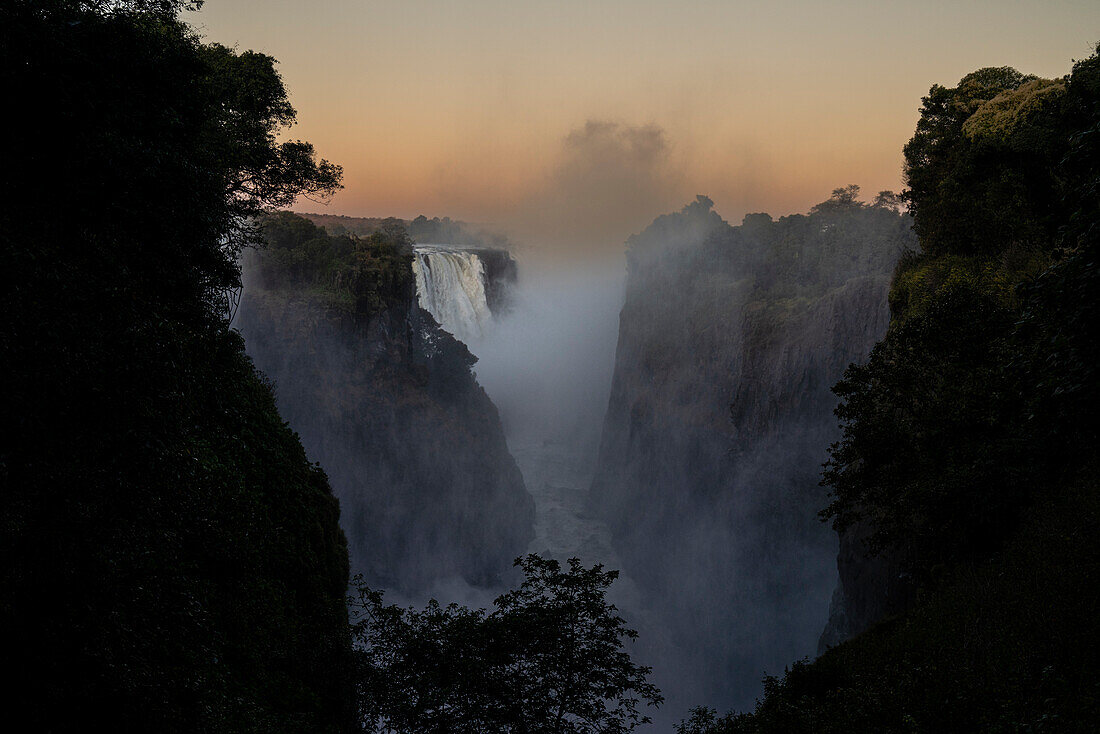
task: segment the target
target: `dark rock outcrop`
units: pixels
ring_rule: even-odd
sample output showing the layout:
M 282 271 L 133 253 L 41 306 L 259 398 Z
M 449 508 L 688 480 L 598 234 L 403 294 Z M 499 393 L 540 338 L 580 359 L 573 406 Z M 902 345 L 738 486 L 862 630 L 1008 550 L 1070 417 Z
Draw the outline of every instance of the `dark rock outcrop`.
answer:
M 819 654 L 858 634 L 884 618 L 901 612 L 910 606 L 914 599 L 914 584 L 902 565 L 889 553 L 870 554 L 865 543 L 871 533 L 865 523 L 859 523 L 840 534 L 840 544 L 837 560 L 839 579 L 830 607 L 828 621 L 819 641 L 818 650 Z
M 417 305 L 411 282 L 403 300 L 363 320 L 322 306 L 304 293 L 246 288 L 237 321 L 257 366 L 276 382 L 280 412 L 300 435 L 310 457 L 323 465 L 340 500 L 353 571 L 363 573 L 369 583 L 413 594 L 423 593 L 433 582 L 456 577 L 476 585 L 495 585 L 532 537 L 533 505 L 516 464 L 508 452 L 496 409 L 469 370 L 476 359 Z

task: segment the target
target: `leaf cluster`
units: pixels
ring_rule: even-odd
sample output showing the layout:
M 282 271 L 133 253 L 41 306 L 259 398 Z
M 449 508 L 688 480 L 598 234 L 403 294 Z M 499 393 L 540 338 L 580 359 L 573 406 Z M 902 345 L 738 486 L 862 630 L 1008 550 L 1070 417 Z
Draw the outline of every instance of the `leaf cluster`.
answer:
M 628 732 L 649 721 L 638 705 L 658 705 L 663 699 L 647 678 L 651 669 L 634 664 L 622 644 L 637 637 L 604 596 L 618 572 L 583 567 L 577 559 L 570 559 L 566 570 L 556 561 L 530 555 L 515 561 L 526 577 L 519 587 L 496 598 L 492 613 L 451 604 L 443 608 L 433 600 L 422 610 L 385 606 L 382 593 L 364 586 L 360 578 L 350 601 L 357 651 L 361 718 L 368 729 L 392 732 L 539 732 L 571 734 L 586 732 Z
M 1039 79 L 1007 67 L 982 69 L 967 75 L 952 89 L 935 84 L 924 98 L 915 134 L 904 148 L 907 189 L 903 194 L 925 253 L 992 256 L 1011 247 L 1049 247 L 1073 210 L 1080 180 L 1062 164 L 1095 103 L 1095 57 L 1078 64 L 1071 75 L 1057 80 Z

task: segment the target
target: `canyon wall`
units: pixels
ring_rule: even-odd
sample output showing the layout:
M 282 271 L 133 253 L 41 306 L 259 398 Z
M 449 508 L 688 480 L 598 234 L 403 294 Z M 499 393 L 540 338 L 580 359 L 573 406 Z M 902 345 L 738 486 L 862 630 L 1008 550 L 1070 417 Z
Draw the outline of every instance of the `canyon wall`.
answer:
M 331 307 L 307 289 L 264 287 L 262 253 L 245 269 L 250 275 L 236 322 L 258 367 L 275 383 L 280 412 L 299 434 L 310 457 L 324 467 L 341 504 L 341 519 L 348 542 L 353 572 L 363 573 L 369 583 L 413 597 L 439 592 L 442 583 L 498 586 L 532 537 L 533 505 L 514 460 L 508 452 L 496 409 L 470 371 L 477 359 L 419 306 L 411 273 L 405 273 L 396 297 L 365 317 Z M 412 254 L 409 248 L 400 267 L 411 268 Z
M 647 626 L 657 631 L 659 645 L 681 659 L 667 692 L 674 701 L 677 689 L 689 689 L 695 700 L 723 706 L 751 704 L 763 672 L 780 673 L 786 663 L 815 651 L 836 582 L 836 536 L 816 516 L 827 500 L 818 483 L 827 448 L 838 436 L 830 389 L 850 362 L 862 360 L 886 329 L 888 277 L 899 253 L 913 241 L 906 220 L 890 208 L 827 202 L 808 215 L 773 220 L 768 215 L 748 215 L 741 227 L 732 227 L 711 210 L 711 201 L 701 197 L 679 213 L 662 217 L 628 243 L 628 286 L 621 318 L 616 366 L 591 501 L 593 509 L 608 524 L 627 573 L 644 592 Z

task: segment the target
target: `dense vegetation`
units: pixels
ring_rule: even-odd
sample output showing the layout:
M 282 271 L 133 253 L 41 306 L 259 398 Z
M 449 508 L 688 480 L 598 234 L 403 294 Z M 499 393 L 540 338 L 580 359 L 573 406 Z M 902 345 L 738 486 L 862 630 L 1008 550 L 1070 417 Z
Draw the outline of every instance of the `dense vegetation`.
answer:
M 1092 55 L 1061 80 L 1040 80 L 1006 68 L 978 70 L 950 89 L 934 86 L 925 99 L 916 133 L 906 148 L 907 201 L 922 248 L 898 265 L 891 293 L 892 327 L 864 365 L 853 365 L 836 388 L 844 436 L 833 448 L 823 477 L 834 499 L 822 515 L 843 532 L 859 523 L 871 529 L 867 554 L 887 554 L 908 574 L 918 600 L 911 610 L 830 651 L 813 663 L 796 663 L 782 679 L 769 678 L 755 714 L 720 717 L 703 709 L 681 727 L 684 732 L 1091 731 L 1100 713 L 1097 681 L 1100 634 L 1095 616 L 1100 560 L 1097 490 L 1097 343 L 1100 237 L 1100 56 Z
M 765 213 L 747 214 L 739 227 L 731 227 L 713 211 L 713 201 L 702 195 L 680 212 L 658 217 L 646 231 L 627 240 L 629 257 L 634 261 L 658 257 L 688 278 L 695 272 L 719 271 L 726 276 L 751 278 L 752 301 L 807 301 L 862 275 L 888 272 L 905 249 L 915 245 L 907 219 L 899 215 L 897 199 L 891 192 L 881 192 L 870 204 L 859 200 L 860 187 L 853 185 L 836 189 L 828 200 L 813 207 L 809 213 L 784 216 L 777 220 Z
M 333 236 L 350 235 L 367 236 L 379 231 L 404 228 L 413 241 L 419 243 L 448 244 L 501 248 L 507 248 L 507 238 L 502 235 L 481 230 L 468 223 L 445 217 L 428 217 L 420 215 L 410 221 L 397 218 L 353 217 L 337 215 L 307 213 L 301 215 L 319 226 L 323 226 Z
M 294 113 L 270 56 L 204 44 L 176 17 L 181 1 L 14 0 L 1 9 L 0 74 L 15 126 L 2 180 L 0 226 L 4 285 L 0 299 L 0 401 L 4 405 L 0 505 L 0 618 L 4 639 L 6 718 L 20 731 L 339 731 L 355 725 L 346 609 L 347 557 L 337 509 L 323 472 L 308 462 L 296 437 L 277 414 L 270 388 L 255 371 L 228 323 L 227 297 L 239 286 L 238 249 L 259 239 L 251 218 L 270 206 L 286 206 L 300 193 L 323 195 L 337 188 L 340 171 L 299 141 L 276 143 L 276 133 L 294 122 Z
M 566 571 L 556 562 L 533 554 L 516 561 L 526 576 L 520 586 L 496 599 L 491 614 L 452 604 L 443 608 L 433 600 L 424 610 L 406 609 L 383 603 L 383 594 L 358 582 L 352 599 L 361 717 L 368 730 L 401 733 L 436 731 L 458 734 L 541 732 L 549 734 L 625 733 L 650 720 L 639 707 L 659 705 L 662 699 L 656 688 L 646 680 L 651 669 L 634 664 L 622 644 L 637 637 L 604 596 L 618 574 L 598 565 L 588 569 L 572 558 Z
M 834 448 L 824 478 L 835 499 L 825 513 L 841 529 L 864 517 L 875 527 L 872 545 L 902 553 L 907 566 L 923 581 L 935 567 L 995 551 L 1012 532 L 1034 496 L 1047 484 L 1060 485 L 1093 452 L 1096 436 L 1095 260 L 1097 202 L 1094 195 L 1097 169 L 1081 165 L 1087 137 L 1095 132 L 1100 102 L 1100 57 L 1078 63 L 1067 79 L 1046 83 L 1007 69 L 985 69 L 966 76 L 954 90 L 934 86 L 924 104 L 916 135 L 906 147 L 907 194 L 923 249 L 899 265 L 891 292 L 892 328 L 864 366 L 853 367 L 837 387 L 845 438 Z
M 401 224 L 392 224 L 361 237 L 354 235 L 332 235 L 305 218 L 287 211 L 279 211 L 262 218 L 262 232 L 266 245 L 261 257 L 255 257 L 253 261 L 263 285 L 268 290 L 298 293 L 318 299 L 323 306 L 348 312 L 364 318 L 407 299 L 412 282 L 412 243 Z

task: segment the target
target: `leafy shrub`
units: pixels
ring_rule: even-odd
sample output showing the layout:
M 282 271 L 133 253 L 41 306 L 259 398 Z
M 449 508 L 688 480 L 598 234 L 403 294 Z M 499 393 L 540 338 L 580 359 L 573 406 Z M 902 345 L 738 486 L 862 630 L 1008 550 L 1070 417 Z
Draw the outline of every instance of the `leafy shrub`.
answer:
M 425 731 L 470 732 L 552 732 L 564 734 L 628 732 L 649 721 L 638 704 L 659 705 L 662 696 L 646 679 L 651 669 L 634 664 L 622 644 L 637 635 L 605 600 L 605 593 L 618 574 L 599 565 L 587 569 L 571 558 L 566 571 L 555 561 L 531 555 L 516 561 L 526 576 L 520 587 L 497 598 L 490 614 L 456 605 L 441 607 L 433 600 L 423 611 L 384 605 L 382 593 L 359 584 L 351 602 L 359 668 L 360 713 L 367 729 L 410 734 Z

